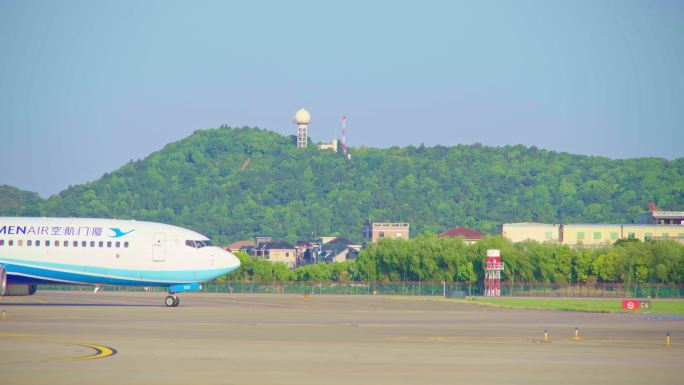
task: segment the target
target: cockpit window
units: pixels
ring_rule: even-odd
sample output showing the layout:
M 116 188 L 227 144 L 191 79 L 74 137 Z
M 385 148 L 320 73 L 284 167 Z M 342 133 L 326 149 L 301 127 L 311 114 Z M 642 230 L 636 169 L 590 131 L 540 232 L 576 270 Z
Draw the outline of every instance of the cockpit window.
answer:
M 214 244 L 209 240 L 186 240 L 185 243 L 187 246 L 195 248 L 201 248 L 210 246 L 214 246 Z

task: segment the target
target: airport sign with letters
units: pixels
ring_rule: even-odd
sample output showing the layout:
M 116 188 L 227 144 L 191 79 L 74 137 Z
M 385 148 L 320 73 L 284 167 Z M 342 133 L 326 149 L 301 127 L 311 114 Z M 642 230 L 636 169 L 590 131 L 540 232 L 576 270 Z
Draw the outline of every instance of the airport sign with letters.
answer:
M 622 303 L 622 310 L 624 310 L 635 311 L 639 309 L 639 300 L 623 300 Z
M 646 311 L 650 310 L 651 308 L 651 301 L 637 300 L 623 300 L 622 303 L 622 310 L 635 311 L 641 310 Z

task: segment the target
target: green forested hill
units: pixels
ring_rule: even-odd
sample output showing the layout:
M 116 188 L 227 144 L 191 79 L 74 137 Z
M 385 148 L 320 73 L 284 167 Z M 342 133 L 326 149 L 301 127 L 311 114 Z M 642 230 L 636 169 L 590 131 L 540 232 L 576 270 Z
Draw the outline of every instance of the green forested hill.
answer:
M 12 186 L 4 185 L 0 185 L 0 213 L 4 210 L 8 211 L 26 205 L 31 205 L 35 206 L 41 199 L 38 193 L 21 190 Z
M 632 222 L 651 200 L 663 209 L 684 208 L 684 157 L 673 161 L 651 158 L 623 160 L 574 155 L 521 146 L 490 147 L 478 145 L 391 148 L 385 149 L 351 148 L 352 159 L 311 146 L 306 150 L 295 148 L 294 138 L 264 130 L 248 128 L 199 130 L 186 139 L 171 144 L 142 160 L 130 163 L 92 183 L 72 187 L 47 200 L 28 200 L 24 206 L 0 208 L 2 214 L 131 218 L 172 223 L 195 229 L 223 243 L 265 235 L 290 240 L 326 235 L 340 235 L 359 241 L 364 220 L 410 221 L 412 234 L 428 231 L 439 232 L 458 224 L 493 233 L 502 222 L 534 221 L 547 222 Z

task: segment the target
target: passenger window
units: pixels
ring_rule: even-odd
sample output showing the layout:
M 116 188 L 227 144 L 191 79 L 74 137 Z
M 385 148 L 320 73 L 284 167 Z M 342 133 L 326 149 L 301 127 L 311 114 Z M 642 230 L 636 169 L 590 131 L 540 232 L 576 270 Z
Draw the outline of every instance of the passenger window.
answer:
M 5 242 L 4 239 L 0 239 L 0 246 L 4 246 Z
M 98 247 L 102 248 L 104 246 L 104 242 L 103 241 L 99 241 L 98 246 Z
M 82 241 L 81 245 L 82 247 L 86 247 L 87 245 L 87 241 Z
M 8 243 L 9 246 L 13 246 L 13 240 L 9 240 Z
M 40 240 L 36 240 L 35 242 L 35 246 L 37 246 L 37 247 L 41 245 L 41 241 Z
M 60 242 L 61 241 L 57 240 L 55 242 L 55 247 L 59 247 L 60 246 Z
M 110 241 L 107 242 L 107 247 L 110 248 L 112 247 L 112 242 Z
M 129 242 L 124 242 L 124 248 L 128 248 L 129 246 Z
M 69 242 L 67 241 L 63 241 L 63 245 L 64 247 L 68 247 L 69 246 Z
M 32 246 L 32 240 L 27 240 L 27 246 Z
M 46 240 L 45 242 L 45 246 L 49 247 L 51 243 L 51 242 L 50 240 Z
M 115 247 L 118 248 L 120 247 L 120 243 L 118 240 L 115 244 Z
M 78 241 L 73 241 L 73 247 L 78 247 Z
M 95 247 L 95 241 L 90 241 L 90 247 Z
M 18 246 L 23 246 L 23 240 L 18 240 Z

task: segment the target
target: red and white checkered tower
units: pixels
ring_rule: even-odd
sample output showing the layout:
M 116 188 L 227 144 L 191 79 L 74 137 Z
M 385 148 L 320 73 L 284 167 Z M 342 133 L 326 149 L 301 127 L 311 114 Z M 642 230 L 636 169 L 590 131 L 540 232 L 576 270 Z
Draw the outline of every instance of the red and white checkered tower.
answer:
M 496 249 L 491 249 L 487 251 L 485 267 L 484 295 L 488 297 L 496 297 L 500 296 L 500 288 L 501 272 L 504 268 L 504 263 L 501 261 L 500 250 Z
M 347 118 L 346 115 L 343 115 L 342 118 L 342 139 L 341 143 L 343 155 L 347 153 L 346 148 L 346 122 Z

